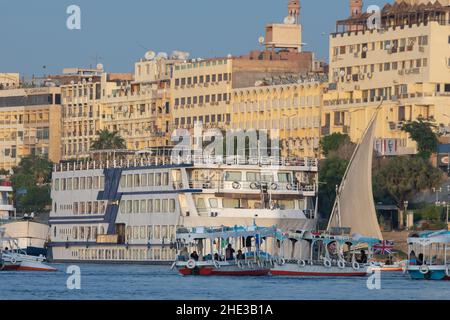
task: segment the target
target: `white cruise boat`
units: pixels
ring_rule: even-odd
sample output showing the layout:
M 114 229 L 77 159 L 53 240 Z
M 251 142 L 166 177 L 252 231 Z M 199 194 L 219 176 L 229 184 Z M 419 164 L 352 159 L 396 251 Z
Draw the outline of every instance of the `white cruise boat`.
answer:
M 316 224 L 316 213 L 318 160 L 309 158 L 272 160 L 229 157 L 224 163 L 213 159 L 197 159 L 189 163 L 184 162 L 175 163 L 159 149 L 126 156 L 116 156 L 114 160 L 56 164 L 53 172 L 52 209 L 50 216 L 50 251 L 48 258 L 55 262 L 79 262 L 138 263 L 159 264 L 172 263 L 176 257 L 175 238 L 178 227 L 250 226 L 255 223 L 262 227 L 276 226 L 286 230 L 313 230 Z

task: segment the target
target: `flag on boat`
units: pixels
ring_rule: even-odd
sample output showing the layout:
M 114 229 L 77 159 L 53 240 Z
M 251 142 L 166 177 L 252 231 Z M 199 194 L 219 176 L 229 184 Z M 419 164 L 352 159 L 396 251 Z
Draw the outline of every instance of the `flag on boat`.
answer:
M 385 240 L 378 243 L 373 246 L 373 247 L 376 253 L 378 253 L 384 255 L 391 254 L 394 247 L 394 243 L 393 241 Z

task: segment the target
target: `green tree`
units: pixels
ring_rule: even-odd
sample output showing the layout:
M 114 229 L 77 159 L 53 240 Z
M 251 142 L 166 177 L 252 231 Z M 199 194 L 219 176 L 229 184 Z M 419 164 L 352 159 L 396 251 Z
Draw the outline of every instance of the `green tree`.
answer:
M 33 155 L 22 158 L 18 166 L 13 168 L 13 173 L 11 180 L 14 191 L 14 199 L 15 205 L 19 212 L 40 212 L 45 211 L 47 207 L 51 204 L 50 191 L 50 187 L 52 168 L 53 164 L 47 158 L 40 156 Z
M 97 132 L 98 138 L 93 142 L 91 146 L 91 150 L 111 150 L 126 149 L 126 144 L 125 140 L 121 137 L 117 131 L 112 132 L 107 129 L 104 129 Z
M 333 133 L 333 134 L 323 137 L 320 142 L 320 146 L 323 154 L 326 157 L 328 157 L 331 151 L 337 151 L 343 146 L 347 144 L 351 144 L 351 142 L 350 137 L 346 134 L 337 133 Z
M 348 160 L 342 159 L 336 156 L 334 156 L 321 161 L 319 173 L 319 179 L 320 183 L 319 192 L 319 209 L 322 214 L 330 215 L 336 196 L 336 187 L 339 186 L 344 175 L 349 162 Z M 327 218 L 324 215 L 323 218 Z
M 435 168 L 426 160 L 417 156 L 400 156 L 390 158 L 376 169 L 374 175 L 374 191 L 375 196 L 378 201 L 388 198 L 399 208 L 403 208 L 405 201 L 412 201 L 417 193 L 439 186 L 443 180 L 443 175 L 441 171 Z
M 435 132 L 436 126 L 431 122 L 421 119 L 416 120 L 418 121 L 409 122 L 404 125 L 402 129 L 403 131 L 407 132 L 412 140 L 416 141 L 418 148 L 419 156 L 426 159 L 430 158 L 431 154 L 436 152 L 438 145 L 438 138 Z

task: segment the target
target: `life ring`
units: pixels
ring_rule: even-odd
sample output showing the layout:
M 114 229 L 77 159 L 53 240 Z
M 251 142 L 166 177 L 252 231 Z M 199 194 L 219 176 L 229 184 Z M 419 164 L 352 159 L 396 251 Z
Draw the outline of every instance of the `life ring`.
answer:
M 195 260 L 191 259 L 187 262 L 186 266 L 187 268 L 192 270 L 193 269 L 196 267 L 196 263 Z
M 16 260 L 13 256 L 12 258 L 11 256 L 10 261 L 12 264 L 16 264 L 17 261 Z
M 429 273 L 430 270 L 428 266 L 426 265 L 421 265 L 419 269 L 420 273 L 424 275 Z
M 337 264 L 340 269 L 344 269 L 345 267 L 345 262 L 343 260 L 339 260 Z
M 177 263 L 177 261 L 176 261 L 172 264 L 171 269 L 172 270 L 176 267 Z
M 285 260 L 284 258 L 279 258 L 277 262 L 280 266 L 284 265 L 286 261 Z
M 250 188 L 254 190 L 257 189 L 259 189 L 259 187 L 257 183 L 254 182 L 250 184 Z
M 306 262 L 303 260 L 299 260 L 298 262 L 298 266 L 302 268 L 306 266 Z
M 327 268 L 331 268 L 332 265 L 331 260 L 327 259 L 325 259 L 324 262 L 324 266 Z
M 291 185 L 290 183 L 286 185 L 286 189 L 288 190 L 292 190 L 293 188 L 292 183 Z
M 359 263 L 355 261 L 355 262 L 352 263 L 352 268 L 355 270 L 359 270 L 360 268 L 360 267 Z
M 220 265 L 218 261 L 217 260 L 213 260 L 214 267 L 217 269 L 220 269 Z
M 278 188 L 278 184 L 274 183 L 272 183 L 271 186 L 271 190 L 277 190 Z
M 235 181 L 235 182 L 232 183 L 232 184 L 233 189 L 237 189 L 236 190 L 241 188 L 241 184 L 240 183 Z

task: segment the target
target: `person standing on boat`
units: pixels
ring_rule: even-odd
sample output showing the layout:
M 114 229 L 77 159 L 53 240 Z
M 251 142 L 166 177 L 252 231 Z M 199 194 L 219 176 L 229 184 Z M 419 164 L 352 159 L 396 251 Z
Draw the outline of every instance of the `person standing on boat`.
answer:
M 199 260 L 199 256 L 195 250 L 190 256 L 190 258 L 194 260 L 194 261 L 198 261 Z
M 238 252 L 236 258 L 238 260 L 245 260 L 245 257 L 242 251 L 243 250 L 238 250 Z
M 367 255 L 366 254 L 365 250 L 361 250 L 360 258 L 358 262 L 362 264 L 363 264 L 367 263 L 368 259 Z
M 409 265 L 417 265 L 417 258 L 415 253 L 416 252 L 412 250 L 410 253 Z
M 235 250 L 233 249 L 231 244 L 228 244 L 227 248 L 226 249 L 226 259 L 227 261 L 234 260 L 234 254 Z

